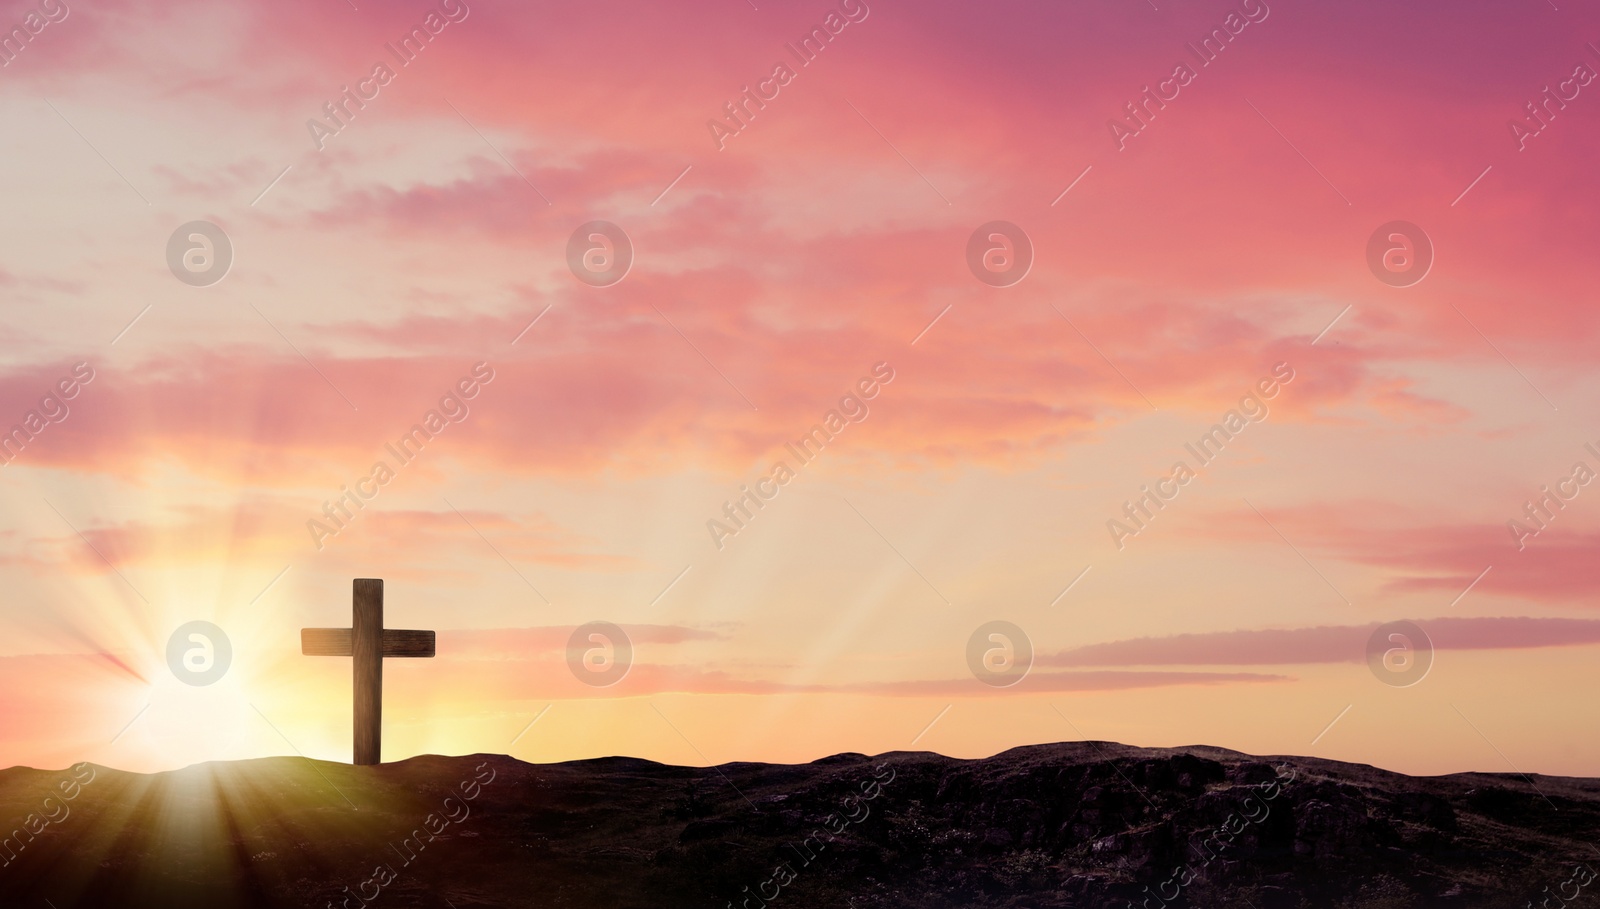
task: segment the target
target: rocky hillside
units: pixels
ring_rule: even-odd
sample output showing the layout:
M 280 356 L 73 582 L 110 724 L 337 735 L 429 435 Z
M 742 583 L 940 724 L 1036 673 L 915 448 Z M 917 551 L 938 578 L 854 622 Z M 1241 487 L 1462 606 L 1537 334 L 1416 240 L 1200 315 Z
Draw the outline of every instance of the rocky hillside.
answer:
M 728 764 L 715 768 L 685 768 L 621 758 L 533 766 L 503 756 L 427 757 L 366 769 L 282 757 L 141 776 L 86 765 L 60 772 L 13 769 L 0 774 L 0 905 L 33 907 L 474 907 L 759 908 L 1042 907 L 1515 907 L 1595 896 L 1600 843 L 1600 780 L 1485 774 L 1415 778 L 1362 766 L 1299 757 L 1259 758 L 1209 747 L 1151 750 L 1110 744 L 1076 743 L 1023 748 L 973 762 L 920 753 L 836 756 L 805 765 Z

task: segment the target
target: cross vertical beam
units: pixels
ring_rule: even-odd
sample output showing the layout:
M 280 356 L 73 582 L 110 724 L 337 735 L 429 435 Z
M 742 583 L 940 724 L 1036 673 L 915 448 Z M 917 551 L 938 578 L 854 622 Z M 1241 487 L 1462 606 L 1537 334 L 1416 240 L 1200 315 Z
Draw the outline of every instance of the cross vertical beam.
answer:
M 354 765 L 375 765 L 381 763 L 383 648 L 383 581 L 379 579 L 358 579 L 353 579 L 353 611 L 352 632 Z

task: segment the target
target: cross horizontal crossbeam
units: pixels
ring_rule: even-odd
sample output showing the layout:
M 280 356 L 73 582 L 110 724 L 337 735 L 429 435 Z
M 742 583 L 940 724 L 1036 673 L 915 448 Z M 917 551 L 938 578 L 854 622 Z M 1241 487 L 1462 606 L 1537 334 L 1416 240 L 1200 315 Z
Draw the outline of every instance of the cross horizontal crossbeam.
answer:
M 381 641 L 381 656 L 388 658 L 429 658 L 436 656 L 436 633 L 431 631 L 392 629 L 383 629 Z M 352 628 L 305 628 L 301 630 L 303 655 L 350 657 L 354 655 L 354 634 Z

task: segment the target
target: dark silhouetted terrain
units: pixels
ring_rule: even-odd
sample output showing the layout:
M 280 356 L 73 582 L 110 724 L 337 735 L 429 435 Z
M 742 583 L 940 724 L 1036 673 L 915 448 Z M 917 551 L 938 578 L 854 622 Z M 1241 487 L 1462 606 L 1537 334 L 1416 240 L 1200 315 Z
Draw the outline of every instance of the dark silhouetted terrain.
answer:
M 1157 907 L 1520 907 L 1566 896 L 1600 905 L 1600 885 L 1575 867 L 1600 868 L 1600 780 L 1492 774 L 1416 778 L 1363 766 L 1306 758 L 1258 758 L 1214 748 L 1151 749 L 1077 743 L 1019 748 L 985 760 L 958 760 L 925 753 L 836 756 L 805 765 L 734 764 L 690 769 L 620 758 L 532 766 L 504 756 L 427 757 L 362 769 L 287 757 L 203 766 L 144 776 L 100 768 L 67 807 L 46 799 L 70 771 L 0 771 L 0 822 L 14 850 L 28 815 L 58 815 L 0 871 L 0 905 L 7 907 L 303 907 L 614 907 L 620 909 L 840 907 Z

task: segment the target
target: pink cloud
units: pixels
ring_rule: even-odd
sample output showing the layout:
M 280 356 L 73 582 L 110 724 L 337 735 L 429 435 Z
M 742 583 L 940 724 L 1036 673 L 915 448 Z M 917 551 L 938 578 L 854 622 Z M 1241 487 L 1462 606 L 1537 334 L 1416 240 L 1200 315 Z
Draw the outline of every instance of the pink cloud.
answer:
M 1284 665 L 1366 661 L 1366 644 L 1380 622 L 1367 625 L 1323 626 L 1293 629 L 1242 630 L 1130 639 L 1084 646 L 1038 658 L 1041 666 L 1094 666 L 1213 665 L 1223 666 Z M 1492 650 L 1576 646 L 1600 643 L 1600 620 L 1520 617 L 1484 618 L 1445 618 L 1418 621 L 1436 650 Z
M 1536 537 L 1527 538 L 1520 550 L 1505 522 L 1448 525 L 1404 523 L 1406 516 L 1375 526 L 1370 515 L 1384 511 L 1375 505 L 1312 504 L 1262 509 L 1274 525 L 1309 551 L 1327 553 L 1346 560 L 1391 571 L 1382 589 L 1393 593 L 1436 592 L 1454 597 L 1471 587 L 1473 591 L 1554 603 L 1586 605 L 1600 589 L 1600 566 L 1589 555 L 1600 540 L 1600 532 L 1551 526 Z M 1248 508 L 1205 515 L 1208 535 L 1217 540 L 1277 540 L 1272 529 Z M 1506 521 L 1522 515 L 1509 511 Z

